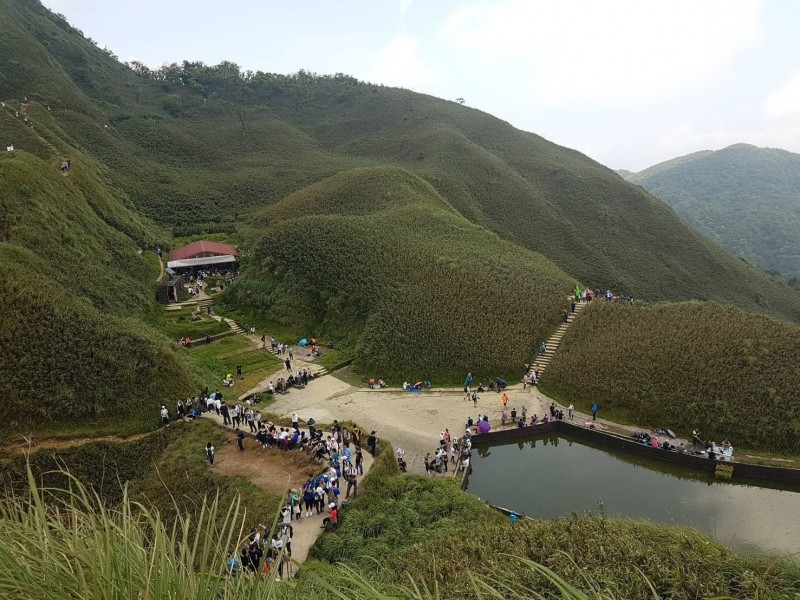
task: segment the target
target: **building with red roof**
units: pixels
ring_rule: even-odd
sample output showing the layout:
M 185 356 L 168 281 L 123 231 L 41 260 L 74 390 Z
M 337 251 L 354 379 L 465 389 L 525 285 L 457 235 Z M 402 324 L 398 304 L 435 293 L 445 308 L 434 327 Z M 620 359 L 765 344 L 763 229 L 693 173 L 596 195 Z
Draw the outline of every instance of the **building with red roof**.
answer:
M 219 267 L 228 267 L 233 268 L 238 261 L 238 251 L 231 245 L 205 240 L 200 240 L 170 251 L 168 258 L 168 268 L 178 271 Z

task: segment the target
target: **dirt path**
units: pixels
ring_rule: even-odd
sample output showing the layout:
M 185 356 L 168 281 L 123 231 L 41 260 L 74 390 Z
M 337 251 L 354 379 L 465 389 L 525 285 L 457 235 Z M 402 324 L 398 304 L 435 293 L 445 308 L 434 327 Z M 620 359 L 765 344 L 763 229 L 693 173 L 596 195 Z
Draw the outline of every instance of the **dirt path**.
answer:
M 159 266 L 160 272 L 156 280 L 156 283 L 160 283 L 164 278 L 165 270 L 164 262 L 162 258 L 162 257 L 157 255 L 159 263 Z
M 278 450 L 261 448 L 254 436 L 246 431 L 246 438 L 243 444 L 246 451 L 238 452 L 231 427 L 223 425 L 223 419 L 215 414 L 207 414 L 202 418 L 209 418 L 225 429 L 231 431 L 230 438 L 233 443 L 226 445 L 217 452 L 214 469 L 223 474 L 244 476 L 269 493 L 283 495 L 290 489 L 299 489 L 309 477 L 318 475 L 326 468 L 323 463 L 308 458 L 305 452 L 296 451 L 286 452 Z M 311 548 L 323 531 L 322 522 L 327 513 L 315 513 L 308 517 L 303 513 L 300 521 L 294 520 L 292 526 L 292 559 L 300 565 L 305 561 Z M 373 463 L 372 455 L 364 451 L 364 476 L 368 473 Z M 342 499 L 347 487 L 341 486 Z M 364 477 L 359 476 L 359 486 Z
M 81 446 L 89 443 L 106 441 L 116 443 L 121 443 L 134 441 L 143 438 L 155 432 L 153 431 L 133 435 L 128 437 L 106 436 L 58 440 L 60 439 L 36 441 L 33 436 L 17 443 L 7 445 L 0 447 L 0 459 L 8 459 L 24 453 L 48 449 L 67 449 Z

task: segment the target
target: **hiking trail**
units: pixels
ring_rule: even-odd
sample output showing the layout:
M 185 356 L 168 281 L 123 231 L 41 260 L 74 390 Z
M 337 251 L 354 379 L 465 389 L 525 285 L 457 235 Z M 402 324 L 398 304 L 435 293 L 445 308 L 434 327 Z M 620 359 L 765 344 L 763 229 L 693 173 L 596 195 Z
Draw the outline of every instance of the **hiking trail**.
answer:
M 575 311 L 569 313 L 567 321 L 562 323 L 558 328 L 545 342 L 546 350 L 544 354 L 541 354 L 539 348 L 535 349 L 537 355 L 529 370 L 529 374 L 533 374 L 538 368 L 540 377 L 545 370 L 558 348 L 567 329 L 571 326 L 574 321 L 587 306 L 589 302 L 578 302 L 575 307 Z M 574 299 L 570 296 L 570 303 Z

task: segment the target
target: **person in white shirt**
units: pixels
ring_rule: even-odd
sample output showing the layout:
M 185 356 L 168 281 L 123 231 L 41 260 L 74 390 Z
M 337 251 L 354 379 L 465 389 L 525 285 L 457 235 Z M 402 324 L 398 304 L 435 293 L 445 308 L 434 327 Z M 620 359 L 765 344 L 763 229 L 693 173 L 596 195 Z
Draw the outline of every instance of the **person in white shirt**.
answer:
M 169 415 L 168 410 L 164 407 L 166 406 L 162 406 L 161 409 L 160 414 L 163 426 L 164 425 L 168 425 L 169 423 Z

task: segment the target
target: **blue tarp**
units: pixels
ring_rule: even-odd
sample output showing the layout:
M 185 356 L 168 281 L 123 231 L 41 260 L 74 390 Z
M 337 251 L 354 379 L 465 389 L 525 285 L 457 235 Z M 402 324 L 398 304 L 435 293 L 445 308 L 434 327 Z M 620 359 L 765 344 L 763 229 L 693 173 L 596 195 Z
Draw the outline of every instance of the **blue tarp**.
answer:
M 304 347 L 308 346 L 308 340 L 305 338 L 304 338 L 299 341 L 299 346 Z

